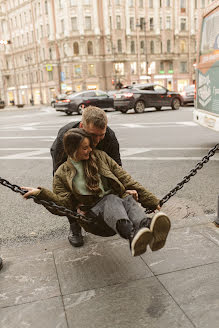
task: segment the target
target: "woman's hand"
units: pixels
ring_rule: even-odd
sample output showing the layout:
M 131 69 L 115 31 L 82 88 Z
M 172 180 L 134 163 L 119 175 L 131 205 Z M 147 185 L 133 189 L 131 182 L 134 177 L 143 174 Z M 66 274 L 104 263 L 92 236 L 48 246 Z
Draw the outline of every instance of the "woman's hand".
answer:
M 157 209 L 159 212 L 161 208 L 160 204 L 159 206 L 158 204 L 156 209 Z
M 126 194 L 127 192 L 130 196 L 131 194 L 135 200 L 138 201 L 138 194 L 136 190 L 126 190 Z
M 40 190 L 41 189 L 29 187 L 21 187 L 22 190 L 27 190 L 28 192 L 23 195 L 23 198 L 27 199 L 28 197 L 32 195 L 36 195 L 39 194 Z

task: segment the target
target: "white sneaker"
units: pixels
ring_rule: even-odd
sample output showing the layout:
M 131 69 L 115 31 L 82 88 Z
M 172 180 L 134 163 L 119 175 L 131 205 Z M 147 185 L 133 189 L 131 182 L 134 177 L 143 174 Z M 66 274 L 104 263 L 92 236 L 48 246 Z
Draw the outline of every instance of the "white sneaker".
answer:
M 152 251 L 156 251 L 164 247 L 166 241 L 171 225 L 171 223 L 168 217 L 165 213 L 161 212 L 157 212 L 153 217 L 150 225 L 150 229 L 153 235 L 153 238 L 151 242 L 150 243 L 150 247 Z
M 153 235 L 149 228 L 144 227 L 144 228 L 139 229 L 135 234 L 131 242 L 131 250 L 132 256 L 138 256 L 146 252 L 147 248 L 147 246 L 151 241 L 152 243 Z

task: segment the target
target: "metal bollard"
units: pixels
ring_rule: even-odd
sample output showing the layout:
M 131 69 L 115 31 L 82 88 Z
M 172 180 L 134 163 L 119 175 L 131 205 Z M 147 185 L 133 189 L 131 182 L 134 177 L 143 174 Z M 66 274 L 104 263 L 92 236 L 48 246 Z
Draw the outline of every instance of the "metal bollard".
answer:
M 217 211 L 217 217 L 215 221 L 214 219 L 214 224 L 217 225 L 215 226 L 219 228 L 219 195 L 218 198 L 218 202 L 217 206 L 218 204 Z

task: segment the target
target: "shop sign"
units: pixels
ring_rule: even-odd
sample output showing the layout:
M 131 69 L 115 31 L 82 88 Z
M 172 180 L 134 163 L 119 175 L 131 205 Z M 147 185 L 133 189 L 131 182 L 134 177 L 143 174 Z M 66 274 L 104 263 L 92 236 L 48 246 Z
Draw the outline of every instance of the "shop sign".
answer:
M 53 66 L 49 64 L 46 65 L 46 70 L 48 71 L 52 71 L 53 70 Z

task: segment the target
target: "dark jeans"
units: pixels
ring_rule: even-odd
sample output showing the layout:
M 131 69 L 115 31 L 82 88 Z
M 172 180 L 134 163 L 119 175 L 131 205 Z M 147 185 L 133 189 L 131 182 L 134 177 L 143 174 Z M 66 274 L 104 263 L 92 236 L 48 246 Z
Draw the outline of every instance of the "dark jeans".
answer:
M 135 229 L 138 229 L 141 222 L 146 216 L 144 209 L 137 203 L 131 195 L 124 198 L 121 198 L 112 194 L 110 194 L 105 196 L 94 206 L 86 214 L 87 217 L 92 219 L 90 223 L 80 222 L 80 224 L 86 231 L 96 235 L 103 236 L 112 236 L 119 232 L 116 230 L 117 221 L 124 219 L 130 221 L 133 225 Z M 74 219 L 68 218 L 70 224 L 76 221 Z
M 121 198 L 115 195 L 111 194 L 103 197 L 91 210 L 91 212 L 98 216 L 101 216 L 103 220 L 111 229 L 117 233 L 116 226 L 118 220 L 125 219 L 132 222 L 135 229 L 138 229 L 141 222 L 146 216 L 144 209 L 137 203 L 131 195 L 124 198 Z

